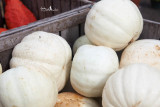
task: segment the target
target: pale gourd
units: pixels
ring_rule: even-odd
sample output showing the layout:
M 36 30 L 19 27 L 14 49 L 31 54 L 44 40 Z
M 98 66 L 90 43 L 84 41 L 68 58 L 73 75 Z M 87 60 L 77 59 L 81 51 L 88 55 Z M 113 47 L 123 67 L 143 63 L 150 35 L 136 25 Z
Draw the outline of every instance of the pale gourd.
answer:
M 130 65 L 125 67 L 119 70 L 110 77 L 106 83 L 106 84 L 103 91 L 102 100 L 103 107 L 160 107 L 160 83 L 159 85 L 160 77 L 160 71 L 157 69 L 145 64 L 132 64 Z
M 71 49 L 68 43 L 61 37 L 55 34 L 45 32 L 41 31 L 37 31 L 23 38 L 23 40 L 17 45 L 15 47 L 12 53 L 12 58 L 10 62 L 10 67 L 13 68 L 19 66 L 24 66 L 34 70 L 35 69 L 40 72 L 44 72 L 52 78 L 54 79 L 55 77 L 57 84 L 58 90 L 60 91 L 64 87 L 69 75 L 71 64 L 71 60 L 72 56 L 71 53 Z
M 99 97 L 102 95 L 102 91 L 105 84 L 110 75 L 114 73 L 118 68 L 119 67 L 119 63 L 118 58 L 116 53 L 113 49 L 101 46 L 86 45 L 82 45 L 77 51 L 73 59 L 70 78 L 72 87 L 80 94 L 87 97 Z
M 160 71 L 160 42 L 159 40 L 145 39 L 143 40 L 139 40 L 135 42 L 134 42 L 127 47 L 123 52 L 121 57 L 120 66 L 121 67 L 127 66 L 127 65 L 135 63 L 144 63 L 159 69 Z
M 128 44 L 129 43 L 134 41 L 138 39 L 142 31 L 143 27 L 143 21 L 142 16 L 139 10 L 135 4 L 130 0 L 102 0 L 97 3 L 92 7 L 87 16 L 85 24 L 85 33 L 90 42 L 96 45 L 105 46 L 112 48 L 117 51 L 121 50 L 127 46 Z
M 94 100 L 93 99 L 84 97 L 76 93 L 70 92 L 65 92 L 58 94 L 58 97 L 56 105 L 53 107 L 100 107 L 98 103 Z
M 92 45 L 92 44 L 84 34 L 83 36 L 79 37 L 75 42 L 73 46 L 73 54 L 75 54 L 78 48 L 83 45 L 88 45 L 86 44 Z
M 0 75 L 0 107 L 54 107 L 54 106 L 56 103 L 58 92 L 56 83 L 54 82 L 49 78 L 45 75 L 36 71 L 32 71 L 26 68 L 22 67 L 16 67 L 18 68 L 13 68 L 7 71 Z

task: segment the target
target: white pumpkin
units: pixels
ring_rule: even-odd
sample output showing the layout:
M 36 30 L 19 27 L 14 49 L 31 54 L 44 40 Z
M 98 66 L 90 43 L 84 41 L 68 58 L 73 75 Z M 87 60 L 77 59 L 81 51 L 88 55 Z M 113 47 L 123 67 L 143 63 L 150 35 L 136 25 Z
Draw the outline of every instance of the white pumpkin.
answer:
M 54 106 L 56 103 L 58 92 L 56 83 L 54 82 L 49 78 L 45 75 L 41 73 L 33 71 L 30 71 L 30 70 L 23 67 L 16 67 L 18 68 L 13 68 L 7 71 L 0 75 L 0 107 L 54 107 Z
M 103 107 L 160 107 L 160 83 L 159 85 L 160 77 L 160 71 L 157 69 L 151 67 L 151 66 L 143 64 L 132 64 L 128 66 L 119 70 L 110 77 L 106 83 L 106 84 L 103 91 L 102 100 Z
M 73 54 L 75 54 L 78 48 L 83 45 L 88 45 L 86 44 L 92 45 L 92 44 L 84 34 L 83 36 L 79 37 L 75 42 L 73 46 Z
M 82 45 L 77 51 L 73 59 L 71 71 L 71 78 L 70 76 L 72 86 L 78 93 L 84 96 L 89 97 L 99 97 L 102 95 L 102 91 L 105 84 L 110 75 L 116 71 L 118 69 L 119 65 L 118 58 L 116 53 L 113 49 L 101 46 L 86 45 Z
M 87 98 L 75 93 L 71 92 L 64 92 L 59 94 L 58 95 L 58 99 L 56 105 L 53 107 L 100 107 L 96 101 L 90 98 Z
M 102 0 L 95 4 L 90 11 L 87 16 L 85 26 L 85 33 L 87 37 L 93 44 L 102 46 L 106 46 L 112 48 L 117 51 L 121 50 L 127 46 L 129 42 L 132 42 L 138 39 L 142 31 L 143 27 L 143 21 L 142 16 L 139 10 L 135 4 L 130 0 Z
M 15 47 L 12 54 L 12 58 L 10 62 L 10 67 L 13 68 L 19 66 L 23 66 L 27 67 L 31 69 L 35 69 L 40 72 L 44 72 L 52 78 L 54 79 L 55 77 L 58 86 L 57 86 L 59 91 L 63 88 L 66 82 L 69 75 L 71 63 L 71 57 L 72 57 L 71 53 L 71 49 L 69 45 L 63 38 L 59 36 L 54 34 L 41 31 L 37 31 L 23 38 L 23 40 L 17 45 Z
M 121 57 L 120 66 L 121 67 L 127 66 L 127 65 L 135 63 L 142 63 L 149 64 L 149 65 L 159 69 L 160 71 L 160 42 L 159 40 L 145 39 L 143 40 L 139 40 L 135 42 L 134 42 L 127 47 L 123 52 Z

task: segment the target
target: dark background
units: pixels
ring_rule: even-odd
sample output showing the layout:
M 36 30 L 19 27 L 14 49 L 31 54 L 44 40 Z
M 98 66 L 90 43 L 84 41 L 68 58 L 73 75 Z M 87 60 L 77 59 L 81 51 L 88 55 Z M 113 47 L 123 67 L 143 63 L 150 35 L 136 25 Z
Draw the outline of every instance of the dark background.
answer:
M 35 15 L 38 18 L 36 19 L 41 19 L 52 16 L 59 14 L 63 12 L 68 11 L 72 9 L 76 8 L 83 5 L 86 5 L 78 0 L 21 0 Z M 160 9 L 155 9 L 151 7 L 151 3 L 150 0 L 141 0 L 139 8 L 142 14 L 143 18 L 155 21 L 160 22 Z M 0 27 L 5 27 L 5 21 L 3 17 L 4 11 L 4 4 L 5 6 L 4 0 L 0 0 L 0 12 L 1 10 L 0 17 Z M 59 10 L 56 12 L 42 12 L 40 8 L 42 7 L 42 8 L 46 7 L 44 8 L 49 8 L 50 6 L 54 9 L 55 8 Z

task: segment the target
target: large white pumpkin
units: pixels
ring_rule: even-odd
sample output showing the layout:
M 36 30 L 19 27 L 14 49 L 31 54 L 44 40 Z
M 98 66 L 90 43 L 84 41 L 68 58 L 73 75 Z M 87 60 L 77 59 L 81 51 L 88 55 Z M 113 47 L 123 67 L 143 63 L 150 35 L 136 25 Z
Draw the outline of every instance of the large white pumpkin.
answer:
M 23 66 L 27 67 L 31 69 L 35 69 L 40 72 L 44 72 L 52 78 L 54 78 L 55 77 L 58 87 L 59 92 L 64 86 L 66 82 L 70 71 L 71 61 L 71 49 L 69 45 L 63 38 L 59 36 L 54 34 L 41 31 L 37 31 L 23 38 L 23 40 L 17 45 L 15 47 L 12 54 L 12 58 L 10 62 L 10 67 L 13 68 L 19 66 Z
M 123 52 L 121 57 L 120 66 L 121 67 L 127 66 L 127 65 L 135 63 L 142 63 L 149 64 L 151 66 L 158 68 L 160 71 L 160 42 L 159 40 L 145 39 L 143 40 L 139 40 L 135 42 L 134 42 L 127 47 Z
M 65 92 L 58 94 L 58 99 L 56 105 L 53 107 L 100 107 L 96 101 L 90 98 L 87 98 L 80 95 L 76 93 L 68 92 Z
M 103 107 L 160 107 L 160 83 L 159 85 L 160 77 L 160 71 L 157 69 L 151 67 L 151 66 L 143 64 L 133 64 L 119 70 L 110 77 L 106 83 L 106 84 L 103 91 L 102 100 Z
M 105 84 L 110 75 L 116 71 L 118 69 L 119 65 L 118 58 L 116 53 L 113 49 L 101 46 L 86 45 L 82 45 L 77 51 L 73 59 L 71 71 L 71 76 L 70 78 L 72 86 L 78 93 L 84 96 L 89 97 L 99 97 L 102 95 L 102 91 Z
M 54 107 L 55 104 L 57 99 L 58 92 L 56 83 L 54 82 L 44 74 L 38 72 L 32 71 L 23 67 L 16 67 L 18 68 L 13 68 L 7 71 L 0 75 L 0 107 Z
M 83 45 L 88 45 L 86 44 L 91 45 L 92 45 L 92 44 L 84 34 L 83 36 L 79 37 L 75 42 L 73 46 L 73 54 L 75 54 L 78 48 Z
M 126 47 L 130 41 L 131 42 L 132 42 L 138 39 L 142 31 L 143 27 L 143 20 L 140 12 L 135 4 L 130 0 L 102 0 L 95 4 L 90 11 L 87 16 L 85 26 L 85 31 L 86 35 L 91 42 L 96 45 L 105 46 L 112 48 L 117 51 L 122 49 Z

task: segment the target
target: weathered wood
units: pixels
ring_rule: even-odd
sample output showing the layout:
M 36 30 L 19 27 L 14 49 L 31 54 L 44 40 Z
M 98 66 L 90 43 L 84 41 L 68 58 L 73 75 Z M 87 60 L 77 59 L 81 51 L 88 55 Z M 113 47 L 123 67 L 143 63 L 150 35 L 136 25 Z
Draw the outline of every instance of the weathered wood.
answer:
M 81 36 L 85 34 L 84 27 L 85 27 L 85 23 L 83 23 L 78 26 L 80 26 L 80 30 L 79 28 L 80 31 L 79 30 L 80 35 Z
M 42 5 L 38 3 L 40 3 L 40 1 L 38 0 L 21 0 L 28 9 L 31 10 L 38 20 L 39 19 L 40 19 L 39 13 L 39 9 L 38 5 Z
M 4 22 L 3 24 L 3 18 L 1 13 L 0 14 L 0 27 L 3 27 Z M 0 10 L 1 11 L 1 8 Z
M 61 31 L 61 36 L 66 39 L 69 43 L 72 48 L 74 42 L 79 36 L 79 26 L 77 25 L 73 27 L 72 28 L 66 29 L 63 31 Z M 68 1 L 68 6 L 65 7 L 60 7 L 64 10 L 61 12 L 66 11 L 67 11 L 74 8 L 79 6 L 80 4 L 79 5 L 75 3 L 77 3 L 77 0 L 76 1 L 72 0 L 70 2 Z M 62 4 L 63 5 L 65 5 L 66 1 L 67 0 L 61 0 L 63 1 Z M 70 4 L 70 7 L 67 7 L 69 6 Z
M 68 0 L 68 2 L 66 0 L 61 0 L 61 13 L 66 12 L 64 11 L 69 11 L 71 8 L 71 2 L 72 1 Z M 69 30 L 70 29 L 66 29 L 62 31 L 61 30 L 61 35 L 64 39 L 68 39 L 67 38 L 69 35 L 68 36 L 69 32 L 68 34 Z M 65 5 L 66 2 L 68 3 L 66 4 Z
M 69 29 L 71 33 L 70 33 L 72 40 L 70 40 L 72 44 L 71 43 L 71 47 L 72 47 L 75 41 L 80 35 L 80 23 L 79 25 L 72 27 L 74 28 Z M 71 0 L 71 9 L 73 9 L 77 7 L 81 6 L 81 4 L 80 0 Z
M 54 3 L 52 3 L 53 9 L 57 9 L 57 11 L 53 11 L 54 14 L 52 15 L 56 15 L 61 13 L 61 0 L 55 0 L 51 1 Z
M 27 8 L 33 12 L 32 10 L 34 9 L 32 6 L 32 4 L 37 3 L 32 1 L 32 0 L 27 1 L 29 0 L 21 0 L 22 2 Z M 34 0 L 34 1 L 35 1 L 36 0 Z M 35 5 L 36 7 L 36 4 Z
M 13 48 L 16 44 L 20 42 L 22 38 L 30 33 L 38 30 L 42 30 L 50 32 L 54 32 L 61 31 L 67 28 L 81 23 L 85 21 L 85 18 L 89 10 L 89 8 L 87 8 L 91 5 L 87 5 L 74 10 L 72 10 L 69 12 L 64 13 L 60 15 L 59 15 L 49 18 L 44 19 L 36 22 L 29 25 L 20 27 L 6 32 L 2 34 L 0 34 L 0 52 Z M 142 34 L 141 39 L 144 38 L 152 38 L 159 39 L 160 33 L 160 25 L 158 22 L 154 22 L 146 20 L 144 20 L 145 22 L 144 26 L 144 30 Z M 69 32 L 71 31 L 67 31 L 67 33 Z M 70 36 L 69 34 L 68 36 Z M 74 34 L 73 36 L 75 36 Z M 149 29 L 151 30 L 148 30 Z M 22 36 L 19 36 L 20 35 Z M 74 39 L 73 40 L 74 42 Z
M 80 34 L 79 35 L 81 36 L 85 34 L 84 28 L 85 24 L 85 23 L 83 23 L 78 26 L 80 27 L 79 32 Z M 80 4 L 81 6 L 86 5 L 86 3 L 82 2 Z
M 143 18 L 155 21 L 160 22 L 160 9 L 156 9 L 152 8 L 151 3 L 150 1 L 152 0 L 141 0 L 140 7 L 139 8 L 142 14 Z
M 71 0 L 71 9 L 77 8 L 77 7 L 81 6 L 81 1 L 79 0 Z M 76 26 L 76 27 L 71 30 L 75 30 L 75 34 L 77 32 L 76 36 L 78 34 L 79 36 L 79 25 Z
M 61 36 L 65 39 L 67 40 L 71 47 L 71 49 L 75 41 L 79 36 L 79 26 L 75 26 L 71 28 L 63 31 L 62 33 L 61 31 Z
M 22 0 L 25 5 L 32 11 L 37 18 L 38 19 L 43 19 L 44 18 L 53 16 L 53 15 L 57 13 L 55 12 L 54 14 L 54 10 L 55 8 L 59 10 L 60 10 L 60 0 Z M 52 10 L 48 11 L 50 10 L 42 10 L 43 7 L 43 9 L 46 8 L 47 9 L 52 8 Z
M 4 16 L 3 18 L 4 14 L 4 11 L 3 4 L 2 0 L 0 0 L 0 27 L 4 27 Z
M 68 11 L 68 8 L 70 8 L 70 9 L 74 7 L 75 8 L 79 6 L 80 2 L 79 0 L 72 0 L 72 4 L 71 5 L 71 0 L 22 0 L 25 5 L 32 11 L 37 18 L 38 19 L 44 19 L 42 18 L 50 17 L 54 15 L 60 14 L 61 12 Z M 58 9 L 58 11 L 44 11 L 46 12 L 42 11 L 41 12 L 41 8 L 48 8 L 50 7 L 54 10 L 54 9 Z
M 11 58 L 12 54 L 11 56 L 12 52 L 12 49 L 7 50 L 2 52 L 0 52 L 0 63 L 2 64 L 3 72 L 7 70 L 8 68 L 9 70 L 9 62 Z
M 46 16 L 47 11 L 42 11 L 41 8 L 48 8 L 50 7 L 46 7 L 45 4 L 46 2 L 46 5 L 48 0 L 43 1 L 45 0 L 34 0 L 37 1 L 36 4 L 37 5 L 36 9 L 33 10 L 38 12 L 38 15 L 39 19 L 43 19 L 47 17 Z M 35 4 L 34 3 L 34 5 L 35 5 Z M 34 7 L 34 6 L 33 5 L 33 7 Z
M 53 16 L 54 15 L 54 11 L 55 7 L 51 4 L 53 4 L 53 0 L 46 0 L 47 1 L 43 3 L 46 5 L 43 5 L 47 8 L 51 8 L 53 10 L 51 11 L 46 11 L 45 13 L 45 17 L 44 18 Z M 44 0 L 42 0 L 44 1 L 46 1 Z M 60 0 L 58 0 L 58 1 L 59 1 Z M 41 10 L 41 12 L 42 12 L 42 11 Z
M 71 0 L 71 9 L 77 8 L 77 7 L 81 6 L 81 4 L 80 0 Z
M 145 19 L 144 22 L 144 26 L 143 31 L 140 37 L 140 39 L 159 39 L 160 41 L 160 23 L 148 20 Z
M 69 0 L 61 0 L 61 12 L 65 12 L 71 10 L 71 1 Z
M 61 31 L 65 29 L 76 25 L 81 23 L 85 21 L 86 15 L 87 14 L 89 10 L 88 6 L 84 6 L 77 9 L 55 16 L 56 17 L 46 18 L 46 19 L 35 22 L 29 25 L 24 26 L 14 29 L 13 29 L 2 34 L 0 34 L 0 52 L 13 48 L 14 46 L 22 40 L 22 38 L 31 33 L 35 31 L 44 30 L 42 31 L 53 32 Z

